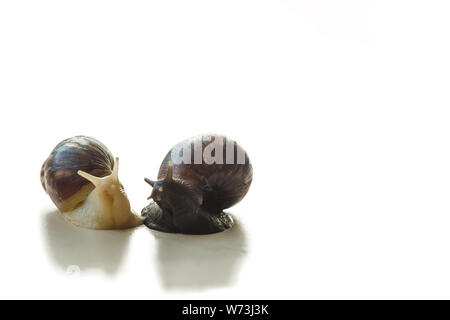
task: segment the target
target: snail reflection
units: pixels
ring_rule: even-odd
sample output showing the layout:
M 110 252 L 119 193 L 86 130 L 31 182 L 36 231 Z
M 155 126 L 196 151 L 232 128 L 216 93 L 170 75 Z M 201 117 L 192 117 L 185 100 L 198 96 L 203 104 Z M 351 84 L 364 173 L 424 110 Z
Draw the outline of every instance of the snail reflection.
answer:
M 102 231 L 90 230 L 76 227 L 71 224 L 67 223 L 60 213 L 56 210 L 52 210 L 44 213 L 42 217 L 42 230 L 46 245 L 47 252 L 49 256 L 60 269 L 67 272 L 70 268 L 77 267 L 81 273 L 100 270 L 104 272 L 108 275 L 112 275 L 119 271 L 128 247 L 130 236 L 134 229 L 107 231 Z
M 238 277 L 240 266 L 244 261 L 247 251 L 247 241 L 244 227 L 236 220 L 234 227 L 221 233 L 206 235 L 189 235 L 165 233 L 154 231 L 153 232 L 157 241 L 157 266 L 163 287 L 168 290 L 178 290 L 205 289 L 219 287 L 225 287 L 231 285 Z

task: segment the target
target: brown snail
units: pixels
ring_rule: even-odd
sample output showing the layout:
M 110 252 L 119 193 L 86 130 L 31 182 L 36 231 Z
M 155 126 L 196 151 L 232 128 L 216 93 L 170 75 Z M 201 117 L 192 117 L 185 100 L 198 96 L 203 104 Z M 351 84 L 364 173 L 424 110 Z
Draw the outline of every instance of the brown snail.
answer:
M 119 159 L 115 158 L 104 144 L 94 138 L 85 136 L 76 136 L 60 142 L 53 150 L 41 167 L 41 182 L 44 189 L 65 218 L 72 223 L 78 226 L 91 229 L 121 229 L 133 227 L 142 224 L 142 219 L 131 211 L 130 204 L 124 189 L 118 178 Z
M 172 148 L 165 157 L 160 167 L 157 182 L 145 177 L 145 181 L 153 187 L 151 195 L 148 199 L 155 200 L 142 210 L 145 225 L 152 229 L 165 232 L 192 234 L 206 234 L 220 232 L 233 226 L 233 216 L 222 211 L 240 202 L 248 191 L 252 180 L 253 169 L 247 154 L 242 147 L 232 140 L 220 135 L 200 135 L 181 142 Z

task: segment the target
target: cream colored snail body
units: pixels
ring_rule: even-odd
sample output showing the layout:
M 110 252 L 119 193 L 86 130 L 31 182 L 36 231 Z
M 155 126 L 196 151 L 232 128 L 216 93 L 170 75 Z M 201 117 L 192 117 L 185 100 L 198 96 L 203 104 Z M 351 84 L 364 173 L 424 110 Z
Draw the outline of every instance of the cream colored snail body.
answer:
M 42 166 L 41 171 L 41 182 L 45 190 L 66 219 L 77 226 L 92 229 L 125 229 L 141 225 L 143 220 L 132 212 L 128 198 L 118 176 L 119 159 L 115 158 L 104 144 L 93 138 L 85 136 L 76 136 L 63 141 L 56 146 Z

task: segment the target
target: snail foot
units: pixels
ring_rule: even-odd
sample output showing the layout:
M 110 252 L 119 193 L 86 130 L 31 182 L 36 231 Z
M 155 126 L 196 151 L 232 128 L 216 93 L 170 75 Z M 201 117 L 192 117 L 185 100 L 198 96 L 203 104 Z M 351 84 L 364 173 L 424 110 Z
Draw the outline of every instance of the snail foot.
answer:
M 230 229 L 234 223 L 233 215 L 223 212 L 212 214 L 211 213 L 201 209 L 194 218 L 190 217 L 190 218 L 183 217 L 183 219 L 178 219 L 177 223 L 173 223 L 173 218 L 171 213 L 166 212 L 159 207 L 155 202 L 152 202 L 142 210 L 141 214 L 144 219 L 144 225 L 151 229 L 162 232 L 171 233 L 177 233 L 197 235 L 218 233 Z

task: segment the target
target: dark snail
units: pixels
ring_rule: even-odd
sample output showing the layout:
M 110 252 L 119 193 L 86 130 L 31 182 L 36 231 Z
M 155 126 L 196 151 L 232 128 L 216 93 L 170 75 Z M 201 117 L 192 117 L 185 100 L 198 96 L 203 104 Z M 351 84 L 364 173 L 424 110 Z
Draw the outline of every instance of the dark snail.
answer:
M 165 232 L 192 234 L 206 234 L 220 232 L 233 226 L 233 218 L 223 210 L 236 204 L 246 195 L 252 181 L 252 167 L 247 154 L 236 142 L 223 136 L 217 135 L 200 135 L 181 142 L 172 148 L 165 157 L 159 170 L 157 182 L 145 177 L 145 181 L 153 187 L 151 195 L 148 199 L 155 200 L 142 210 L 145 225 L 152 229 Z
M 76 136 L 63 141 L 56 146 L 42 166 L 41 171 L 41 183 L 47 193 L 66 219 L 77 226 L 93 229 L 120 229 L 132 227 L 142 224 L 142 219 L 136 215 L 132 213 L 129 202 L 123 187 L 118 178 L 118 172 L 119 158 L 114 159 L 111 153 L 104 144 L 94 138 L 83 136 Z

